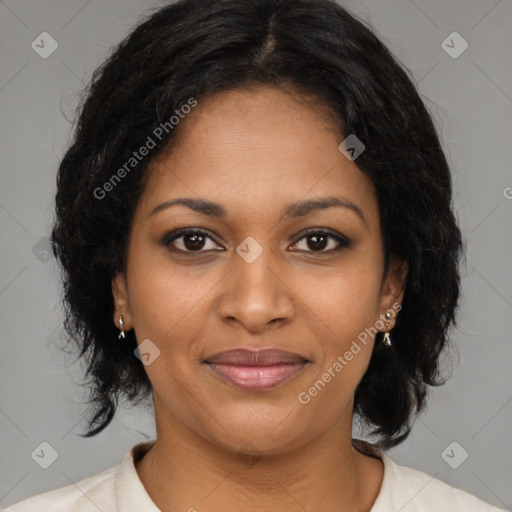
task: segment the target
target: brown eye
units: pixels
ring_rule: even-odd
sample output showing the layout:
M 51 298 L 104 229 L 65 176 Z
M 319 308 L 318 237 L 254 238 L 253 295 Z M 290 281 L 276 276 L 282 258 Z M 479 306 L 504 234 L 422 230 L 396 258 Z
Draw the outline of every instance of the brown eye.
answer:
M 324 250 L 327 245 L 330 237 L 325 235 L 319 234 L 321 235 L 311 235 L 307 237 L 307 247 L 313 250 Z
M 304 236 L 292 245 L 293 250 L 300 250 L 308 252 L 317 252 L 326 253 L 335 252 L 343 248 L 349 247 L 352 244 L 345 237 L 333 233 L 322 231 L 311 231 Z
M 203 248 L 206 240 L 205 236 L 201 234 L 191 234 L 182 236 L 183 240 L 183 244 L 187 250 L 195 251 L 193 250 L 199 250 Z
M 166 235 L 162 241 L 164 245 L 168 246 L 174 250 L 184 252 L 199 252 L 197 253 L 206 252 L 212 250 L 220 250 L 215 247 L 219 247 L 208 233 L 204 231 L 188 229 L 189 230 L 180 230 Z

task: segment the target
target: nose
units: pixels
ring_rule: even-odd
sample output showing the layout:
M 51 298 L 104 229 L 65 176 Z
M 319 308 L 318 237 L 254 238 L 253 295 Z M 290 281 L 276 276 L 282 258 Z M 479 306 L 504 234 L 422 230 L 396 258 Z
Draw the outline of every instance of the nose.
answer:
M 252 263 L 247 261 L 236 253 L 233 254 L 233 266 L 223 282 L 220 299 L 218 305 L 218 313 L 224 322 L 242 325 L 248 332 L 260 332 L 278 325 L 290 322 L 295 314 L 295 304 L 291 283 L 286 282 L 286 273 L 283 269 L 287 262 L 279 264 L 269 249 L 265 249 Z

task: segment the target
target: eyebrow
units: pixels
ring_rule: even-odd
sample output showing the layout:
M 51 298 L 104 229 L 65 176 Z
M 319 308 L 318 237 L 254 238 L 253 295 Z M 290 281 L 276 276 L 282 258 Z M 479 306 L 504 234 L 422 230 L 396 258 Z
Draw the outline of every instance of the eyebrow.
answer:
M 291 218 L 301 217 L 317 211 L 323 210 L 332 207 L 339 207 L 348 209 L 355 213 L 363 222 L 368 227 L 367 220 L 361 208 L 352 202 L 344 198 L 332 197 L 324 197 L 315 199 L 303 200 L 285 205 L 283 212 L 284 217 Z M 157 206 L 151 211 L 150 215 L 154 215 L 174 205 L 181 205 L 201 214 L 222 218 L 227 217 L 227 211 L 222 205 L 208 200 L 192 198 L 177 198 L 165 202 Z

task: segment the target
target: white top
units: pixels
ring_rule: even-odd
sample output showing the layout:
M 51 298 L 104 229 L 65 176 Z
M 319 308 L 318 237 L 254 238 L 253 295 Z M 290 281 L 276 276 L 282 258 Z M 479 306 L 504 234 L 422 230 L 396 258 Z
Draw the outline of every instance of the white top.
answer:
M 146 491 L 137 473 L 134 462 L 140 459 L 152 445 L 153 441 L 136 444 L 124 457 L 120 465 L 110 468 L 76 483 L 27 498 L 4 510 L 3 512 L 39 512 L 43 511 L 60 512 L 136 512 L 160 512 Z M 418 470 L 399 465 L 383 453 L 378 453 L 384 464 L 384 477 L 379 494 L 370 512 L 426 512 L 430 511 L 441 512 L 505 512 L 504 510 L 487 504 L 468 492 L 452 487 L 444 482 Z

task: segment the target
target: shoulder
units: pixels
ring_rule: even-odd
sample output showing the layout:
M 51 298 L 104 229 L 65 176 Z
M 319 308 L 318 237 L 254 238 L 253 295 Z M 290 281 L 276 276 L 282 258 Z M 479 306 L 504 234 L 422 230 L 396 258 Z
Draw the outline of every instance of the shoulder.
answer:
M 393 510 L 400 510 L 404 512 L 419 512 L 445 510 L 453 512 L 499 512 L 503 510 L 484 502 L 472 494 L 459 488 L 453 487 L 433 476 L 419 470 L 397 464 L 386 455 L 381 453 L 380 456 L 384 464 L 384 477 L 381 490 L 371 512 L 380 512 L 389 511 L 391 506 Z
M 115 504 L 115 498 L 114 481 L 119 467 L 112 467 L 92 476 L 83 479 L 78 482 L 56 489 L 38 494 L 25 499 L 7 508 L 4 512 L 34 512 L 44 510 L 50 510 L 53 512 L 66 512 L 72 510 L 78 512 L 97 512 L 99 508 L 104 512 L 109 512 Z
M 63 512 L 114 512 L 121 510 L 142 510 L 150 512 L 158 512 L 158 508 L 151 500 L 138 476 L 134 463 L 141 458 L 150 448 L 155 441 L 137 444 L 126 454 L 119 465 L 106 469 L 101 472 L 66 486 L 30 497 L 15 504 L 1 512 L 38 512 L 42 511 Z

